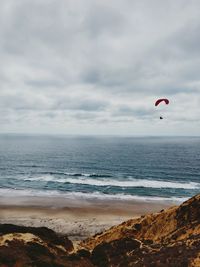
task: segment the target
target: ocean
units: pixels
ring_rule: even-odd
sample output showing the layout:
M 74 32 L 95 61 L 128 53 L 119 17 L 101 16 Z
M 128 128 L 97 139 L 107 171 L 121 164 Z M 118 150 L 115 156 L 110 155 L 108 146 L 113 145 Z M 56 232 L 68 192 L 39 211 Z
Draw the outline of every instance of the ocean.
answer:
M 12 135 L 0 134 L 0 197 L 19 196 L 56 196 L 84 198 L 107 199 L 123 199 L 127 200 L 135 199 L 147 201 L 152 200 L 158 201 L 163 200 L 178 201 L 182 201 L 200 192 L 200 138 L 196 137 L 124 137 L 64 136 Z

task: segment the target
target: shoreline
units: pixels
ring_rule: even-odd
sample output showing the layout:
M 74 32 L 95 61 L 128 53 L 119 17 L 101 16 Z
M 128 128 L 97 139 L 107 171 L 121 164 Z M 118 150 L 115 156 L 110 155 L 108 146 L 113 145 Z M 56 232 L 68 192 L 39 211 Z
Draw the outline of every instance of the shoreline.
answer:
M 76 199 L 66 199 L 54 197 L 49 198 L 45 197 L 23 197 L 19 198 L 9 197 L 10 199 L 0 198 L 0 224 L 7 223 L 18 225 L 40 227 L 44 226 L 49 228 L 58 233 L 65 234 L 74 242 L 82 240 L 105 230 L 124 221 L 154 212 L 157 212 L 168 207 L 177 205 L 179 203 L 169 202 L 165 202 L 155 201 L 151 202 L 147 201 L 128 201 L 112 200 L 82 199 L 81 201 Z

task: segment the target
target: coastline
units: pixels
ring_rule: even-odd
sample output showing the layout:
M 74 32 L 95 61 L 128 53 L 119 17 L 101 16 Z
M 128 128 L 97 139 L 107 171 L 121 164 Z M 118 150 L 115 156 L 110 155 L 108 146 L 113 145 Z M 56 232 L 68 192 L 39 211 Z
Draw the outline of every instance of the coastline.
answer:
M 168 207 L 178 205 L 178 203 L 162 201 L 149 201 L 123 200 L 83 199 L 66 199 L 59 197 L 11 197 L 7 198 L 0 198 L 0 224 L 7 223 L 18 225 L 39 227 L 44 226 L 49 228 L 58 233 L 66 234 L 72 242 L 77 242 L 97 233 L 101 232 L 111 227 L 129 219 L 134 218 L 154 212 L 157 212 Z
M 18 226 L 15 224 L 10 225 L 6 224 L 0 224 L 0 253 L 1 263 L 6 266 L 80 266 L 89 267 L 96 266 L 101 267 L 138 265 L 139 266 L 169 266 L 167 265 L 180 267 L 185 266 L 199 266 L 200 262 L 199 257 L 199 249 L 200 245 L 199 232 L 199 205 L 200 195 L 195 195 L 184 203 L 138 218 L 131 219 L 83 240 L 79 239 L 75 239 L 69 240 L 68 236 L 59 234 L 47 228 Z M 95 209 L 76 207 L 71 208 L 67 207 L 54 209 L 49 213 L 51 207 L 21 207 L 4 205 L 1 209 L 6 217 L 11 211 L 15 210 L 15 216 L 19 219 L 20 211 L 22 216 L 26 211 L 30 224 L 30 219 L 34 219 L 34 215 L 42 218 L 44 211 L 49 214 L 51 221 L 54 213 L 56 219 L 63 215 L 67 217 L 71 231 L 75 215 L 79 218 L 86 219 L 85 221 L 96 211 L 96 219 L 103 218 L 107 220 L 112 213 L 108 214 L 108 210 L 102 214 L 102 208 Z M 145 206 L 140 203 L 135 203 L 137 208 L 141 209 Z M 156 208 L 155 203 L 145 207 Z M 73 216 L 73 220 L 70 221 L 69 210 Z M 91 228 L 92 225 L 86 224 L 86 227 Z M 32 212 L 32 218 L 29 216 Z M 80 234 L 83 231 L 79 229 Z

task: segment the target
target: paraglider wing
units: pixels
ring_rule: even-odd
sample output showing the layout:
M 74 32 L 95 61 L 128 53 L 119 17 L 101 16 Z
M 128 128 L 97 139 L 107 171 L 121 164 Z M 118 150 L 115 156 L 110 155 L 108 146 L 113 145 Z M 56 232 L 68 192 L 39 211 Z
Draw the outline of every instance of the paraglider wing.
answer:
M 157 106 L 162 102 L 166 102 L 164 103 L 168 105 L 169 104 L 169 100 L 167 99 L 159 99 L 155 102 L 155 106 Z

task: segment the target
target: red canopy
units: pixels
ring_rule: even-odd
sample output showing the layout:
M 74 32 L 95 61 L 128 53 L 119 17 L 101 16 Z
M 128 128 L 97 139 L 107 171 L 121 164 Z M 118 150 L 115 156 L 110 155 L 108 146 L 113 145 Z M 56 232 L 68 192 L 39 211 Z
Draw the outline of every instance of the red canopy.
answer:
M 162 102 L 166 102 L 164 103 L 168 105 L 169 104 L 169 100 L 167 99 L 159 99 L 155 102 L 155 106 L 157 106 Z

